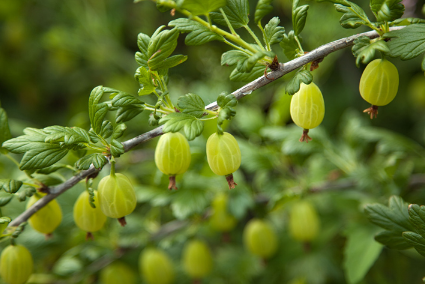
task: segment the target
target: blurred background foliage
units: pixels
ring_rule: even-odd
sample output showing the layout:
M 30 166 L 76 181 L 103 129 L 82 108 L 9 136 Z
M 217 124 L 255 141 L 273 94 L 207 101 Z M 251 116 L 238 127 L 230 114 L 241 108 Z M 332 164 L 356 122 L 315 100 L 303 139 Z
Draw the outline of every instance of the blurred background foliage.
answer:
M 18 241 L 29 248 L 35 260 L 35 272 L 29 283 L 100 283 L 99 271 L 115 259 L 127 265 L 134 273 L 138 283 L 145 283 L 138 271 L 137 257 L 145 246 L 158 246 L 170 255 L 177 273 L 175 283 L 190 283 L 190 279 L 183 273 L 181 262 L 182 248 L 189 238 L 198 237 L 208 242 L 214 256 L 214 271 L 201 283 L 383 283 L 420 283 L 424 273 L 425 260 L 415 250 L 397 251 L 384 248 L 372 239 L 379 229 L 369 223 L 363 213 L 363 205 L 374 202 L 386 203 L 390 195 L 400 195 L 409 203 L 425 204 L 424 184 L 425 156 L 425 78 L 420 69 L 420 58 L 408 61 L 393 60 L 400 73 L 400 86 L 394 102 L 380 109 L 378 118 L 372 121 L 361 111 L 370 106 L 359 96 L 358 85 L 363 67 L 357 68 L 349 48 L 327 56 L 313 75 L 324 96 L 327 112 L 322 125 L 310 132 L 313 141 L 307 144 L 298 142 L 302 130 L 290 122 L 289 109 L 290 97 L 285 94 L 284 86 L 290 74 L 240 100 L 235 119 L 228 124 L 227 130 L 237 137 L 242 153 L 242 167 L 235 173 L 236 189 L 228 192 L 225 178 L 213 175 L 206 162 L 205 145 L 207 137 L 215 131 L 214 121 L 207 123 L 203 135 L 191 142 L 192 162 L 189 172 L 177 178 L 178 191 L 171 192 L 166 189 L 168 180 L 155 166 L 153 156 L 157 138 L 118 158 L 117 170 L 128 175 L 135 184 L 138 200 L 136 211 L 127 217 L 128 226 L 121 228 L 116 220 L 109 220 L 105 228 L 95 235 L 95 241 L 85 242 L 85 234 L 74 225 L 72 211 L 75 200 L 84 189 L 84 184 L 79 184 L 58 198 L 64 214 L 63 222 L 49 241 L 28 226 Z M 91 89 L 100 84 L 137 95 L 138 86 L 133 77 L 136 66 L 133 55 L 137 50 L 136 38 L 139 31 L 151 35 L 158 26 L 165 25 L 174 18 L 168 13 L 160 13 L 150 1 L 134 4 L 130 1 L 114 0 L 1 0 L 0 8 L 0 97 L 3 108 L 7 110 L 13 137 L 21 134 L 24 127 L 41 128 L 52 125 L 89 127 L 87 102 Z M 213 102 L 221 91 L 231 92 L 244 84 L 227 79 L 232 69 L 220 66 L 220 55 L 228 49 L 226 45 L 215 42 L 202 46 L 185 46 L 182 34 L 175 54 L 190 55 L 186 62 L 170 70 L 170 91 L 173 101 L 189 92 L 199 94 L 206 103 Z M 331 4 L 302 1 L 310 6 L 306 27 L 302 34 L 304 50 L 311 50 L 325 43 L 366 30 L 345 30 L 339 24 L 339 15 Z M 279 252 L 266 262 L 251 254 L 243 247 L 242 236 L 244 225 L 253 217 L 264 218 L 273 225 L 279 240 Z M 307 247 L 292 238 L 288 231 L 289 210 L 298 199 L 308 199 L 318 211 L 321 225 L 318 237 Z M 222 191 L 229 194 L 228 210 L 237 220 L 237 226 L 229 233 L 216 232 L 208 223 L 213 197 Z M 279 16 L 287 32 L 291 29 L 290 0 L 274 0 L 274 12 L 265 17 Z M 124 138 L 130 138 L 152 129 L 147 122 L 149 113 L 143 113 L 130 122 Z M 23 175 L 10 161 L 0 156 L 0 178 L 19 178 Z M 404 1 L 407 16 L 423 17 L 422 11 L 423 1 Z M 3 215 L 15 217 L 24 210 L 25 204 L 15 200 L 3 209 Z M 52 175 L 47 183 L 53 185 L 61 182 L 72 174 L 64 170 Z M 69 154 L 63 162 L 74 163 L 78 157 Z M 368 11 L 368 0 L 354 1 Z M 277 45 L 280 62 L 287 61 Z M 252 16 L 257 1 L 250 1 Z M 106 168 L 95 182 L 108 173 Z

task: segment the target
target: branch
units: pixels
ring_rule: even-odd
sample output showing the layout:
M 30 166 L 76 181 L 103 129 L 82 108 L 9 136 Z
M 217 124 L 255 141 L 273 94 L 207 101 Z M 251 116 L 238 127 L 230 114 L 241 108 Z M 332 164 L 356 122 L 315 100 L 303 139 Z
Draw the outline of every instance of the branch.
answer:
M 369 31 L 331 42 L 321 46 L 310 52 L 305 55 L 285 63 L 280 63 L 279 69 L 271 72 L 267 74 L 267 78 L 263 76 L 249 83 L 232 93 L 238 100 L 245 96 L 250 94 L 254 91 L 295 70 L 310 62 L 320 59 L 336 51 L 353 45 L 355 39 L 361 36 L 367 36 L 372 39 L 379 37 L 377 32 L 373 31 Z M 16 226 L 25 221 L 49 202 L 88 176 L 100 171 L 96 169 L 92 166 L 90 169 L 83 171 L 61 184 L 54 187 L 49 188 L 50 193 L 43 197 L 11 222 L 8 226 Z M 126 152 L 138 145 L 163 134 L 163 125 L 122 143 Z M 209 110 L 215 110 L 219 108 L 216 101 L 205 107 Z M 404 28 L 404 26 L 390 28 L 390 30 L 398 30 Z

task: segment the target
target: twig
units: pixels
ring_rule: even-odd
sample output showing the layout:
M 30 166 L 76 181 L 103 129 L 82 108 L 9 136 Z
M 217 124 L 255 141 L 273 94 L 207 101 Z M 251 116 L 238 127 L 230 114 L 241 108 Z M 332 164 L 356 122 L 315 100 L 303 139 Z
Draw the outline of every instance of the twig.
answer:
M 361 36 L 367 36 L 372 39 L 379 36 L 377 32 L 373 31 L 369 31 L 331 42 L 321 46 L 305 55 L 280 65 L 278 70 L 268 73 L 267 78 L 263 76 L 249 83 L 232 93 L 238 100 L 245 96 L 279 78 L 303 66 L 308 63 L 322 58 L 336 51 L 353 45 L 355 39 Z M 50 193 L 45 196 L 38 201 L 12 221 L 8 226 L 16 226 L 25 221 L 49 202 L 73 186 L 86 177 L 99 171 L 92 166 L 90 169 L 83 171 L 61 184 L 54 187 L 49 188 Z M 163 125 L 122 143 L 126 152 L 140 144 L 163 134 Z M 219 108 L 216 101 L 205 107 L 209 110 L 215 110 Z M 404 28 L 404 26 L 391 28 L 390 30 L 398 30 Z

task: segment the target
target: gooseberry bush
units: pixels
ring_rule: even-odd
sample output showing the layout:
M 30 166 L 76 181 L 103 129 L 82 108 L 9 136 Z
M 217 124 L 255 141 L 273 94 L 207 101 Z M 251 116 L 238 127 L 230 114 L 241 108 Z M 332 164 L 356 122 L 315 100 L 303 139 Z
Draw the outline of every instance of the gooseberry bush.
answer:
M 3 248 L 0 259 L 0 277 L 4 283 L 141 283 L 158 284 L 185 283 L 380 283 L 416 283 L 425 275 L 419 267 L 425 263 L 425 196 L 420 189 L 425 188 L 424 132 L 421 100 L 408 106 L 404 101 L 410 91 L 425 96 L 425 58 L 418 60 L 425 51 L 425 20 L 414 15 L 416 1 L 372 0 L 365 5 L 345 0 L 313 1 L 231 0 L 136 0 L 134 6 L 148 10 L 156 6 L 155 16 L 170 20 L 154 29 L 138 27 L 134 77 L 139 89 L 123 90 L 113 85 L 95 87 L 87 97 L 88 109 L 83 113 L 89 122 L 66 126 L 26 127 L 22 132 L 9 108 L 0 108 L 0 189 L 0 238 Z M 185 67 L 192 58 L 178 53 L 183 50 L 203 53 L 195 62 L 199 69 L 232 70 L 226 81 L 204 82 L 204 88 L 179 87 L 179 80 L 192 70 Z M 363 70 L 354 86 L 346 83 L 330 96 L 329 90 L 339 79 L 327 79 L 330 68 L 342 61 L 340 73 L 352 77 Z M 382 121 L 397 122 L 397 117 L 413 113 L 416 128 L 413 137 L 408 137 L 400 124 L 394 131 Z M 343 112 L 334 106 L 341 100 L 352 102 L 360 97 L 365 101 Z M 418 90 L 410 90 L 405 81 L 416 70 Z M 355 58 L 335 59 L 334 55 L 349 47 Z M 326 26 L 320 27 L 321 9 L 339 20 L 326 19 Z M 372 120 L 362 115 L 360 107 L 369 106 L 366 110 Z M 316 44 L 320 33 L 329 43 Z M 226 49 L 212 59 L 217 47 Z M 280 6 L 286 18 L 276 16 L 279 12 Z M 229 81 L 239 88 L 232 92 Z M 263 95 L 269 89 L 274 97 Z

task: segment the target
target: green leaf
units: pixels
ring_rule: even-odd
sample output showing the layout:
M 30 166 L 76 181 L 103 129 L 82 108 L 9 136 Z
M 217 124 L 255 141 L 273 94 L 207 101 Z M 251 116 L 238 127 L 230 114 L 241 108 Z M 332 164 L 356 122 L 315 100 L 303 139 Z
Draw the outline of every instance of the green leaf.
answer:
M 258 2 L 255 10 L 254 21 L 258 24 L 264 17 L 266 15 L 273 11 L 273 7 L 271 4 L 272 0 L 259 0 Z
M 411 223 L 415 228 L 415 232 L 419 233 L 421 236 L 425 237 L 425 206 L 421 206 L 416 204 L 410 204 L 408 208 L 409 218 L 409 219 Z
M 275 54 L 273 52 L 269 51 L 260 51 L 250 56 L 245 58 L 238 61 L 236 69 L 241 72 L 247 73 L 251 72 L 251 71 L 257 63 L 257 62 L 261 60 L 265 57 L 269 57 L 273 58 Z
M 137 105 L 142 104 L 144 103 L 133 96 L 129 94 L 117 94 L 112 100 L 112 106 L 115 107 L 120 107 L 132 105 Z
M 395 57 L 399 57 L 403 60 L 408 60 L 413 58 L 424 52 L 425 52 L 425 25 L 421 24 L 416 24 L 405 27 L 401 30 L 392 31 L 388 33 L 384 34 L 384 38 L 388 38 L 392 39 L 387 43 L 390 49 L 390 56 Z
M 347 29 L 349 28 L 353 29 L 358 27 L 362 25 L 366 25 L 369 21 L 369 20 L 363 9 L 357 5 L 351 2 L 347 1 L 344 1 L 348 3 L 346 5 L 340 4 L 335 4 L 336 10 L 339 12 L 344 13 L 340 20 L 340 25 Z
M 38 169 L 50 166 L 62 159 L 68 152 L 68 149 L 59 147 L 61 146 L 54 144 L 45 143 L 43 144 L 39 144 L 37 149 L 32 149 L 25 153 L 20 163 L 20 169 L 25 170 Z
M 233 107 L 237 106 L 238 102 L 238 101 L 234 95 L 232 94 L 227 94 L 224 92 L 220 94 L 217 99 L 217 104 L 220 108 Z
M 9 179 L 0 179 L 0 190 L 2 189 L 6 192 L 11 194 L 15 193 L 20 189 L 23 184 L 23 182 L 19 180 Z
M 156 70 L 163 69 L 163 61 L 169 56 L 170 56 L 175 49 L 177 45 L 177 41 L 179 34 L 178 29 L 174 29 L 170 30 L 165 30 L 158 32 L 158 29 L 152 37 L 149 43 L 148 50 L 148 59 L 147 63 L 150 70 Z
M 111 155 L 115 157 L 119 157 L 120 155 L 125 153 L 124 147 L 122 143 L 121 143 L 115 139 L 112 139 L 111 143 L 110 144 L 110 151 Z
M 358 38 L 354 41 L 354 45 L 352 49 L 353 55 L 356 56 L 356 65 L 359 66 L 360 62 L 364 64 L 368 63 L 374 58 L 376 50 L 377 51 L 379 51 L 385 54 L 386 54 L 390 51 L 385 41 L 381 40 L 376 41 L 371 44 L 370 45 L 370 40 L 367 36 L 363 36 Z
M 237 64 L 239 64 L 239 62 L 243 62 L 248 58 L 248 54 L 244 52 L 237 50 L 231 50 L 222 54 L 221 61 L 221 65 L 225 65 L 229 66 Z
M 285 28 L 277 25 L 280 23 L 280 19 L 277 17 L 273 17 L 265 27 L 264 30 L 263 38 L 265 43 L 270 46 L 274 44 L 280 43 L 283 39 L 285 35 Z
M 103 88 L 102 86 L 97 86 L 99 87 L 94 88 L 91 93 L 89 99 L 89 114 L 91 126 L 94 132 L 99 134 L 100 130 L 102 126 L 103 120 L 108 110 L 108 106 L 105 102 L 101 103 L 99 102 L 102 97 L 104 93 Z
M 404 18 L 398 19 L 390 23 L 390 26 L 405 26 L 415 24 L 423 24 L 425 23 L 425 19 L 418 18 L 414 18 L 408 17 L 410 18 Z
M 35 172 L 38 174 L 45 174 L 45 175 L 53 173 L 61 169 L 67 168 L 68 167 L 64 164 L 60 165 L 56 164 L 45 168 L 39 169 Z
M 45 140 L 43 140 L 47 143 L 56 142 L 64 142 L 65 145 L 70 145 L 80 143 L 89 143 L 90 139 L 89 135 L 87 131 L 81 128 L 77 127 L 69 127 L 55 126 L 51 126 L 43 129 L 43 131 L 47 134 Z
M 227 0 L 227 5 L 222 8 L 233 28 L 237 29 L 243 27 L 249 23 L 249 4 L 248 0 Z M 211 19 L 218 24 L 225 26 L 227 26 L 227 24 L 221 13 L 222 12 L 211 12 L 210 15 Z
M 411 247 L 399 232 L 389 231 L 383 231 L 375 235 L 375 240 L 380 243 L 385 244 L 391 244 L 390 247 L 394 249 L 402 250 Z
M 172 132 L 177 132 L 183 129 L 186 137 L 188 140 L 192 140 L 201 134 L 203 130 L 203 125 L 202 121 L 198 120 L 195 116 L 183 113 L 172 113 L 167 115 L 160 119 L 160 124 L 164 124 L 163 133 Z
M 168 69 L 176 66 L 186 61 L 188 57 L 184 55 L 175 55 L 165 59 L 162 63 L 158 64 L 155 68 L 158 70 L 164 69 Z
M 398 236 L 402 236 L 402 233 L 406 231 L 414 231 L 414 226 L 409 222 L 408 204 L 404 202 L 402 198 L 397 196 L 392 196 L 389 201 L 389 207 L 379 204 L 369 204 L 365 206 L 365 212 L 370 222 L 387 230 Z M 388 238 L 381 238 L 376 240 L 392 248 L 402 249 L 406 249 L 412 246 L 406 242 L 404 243 L 400 243 L 400 239 Z M 394 240 L 397 242 L 390 242 Z
M 226 5 L 226 0 L 182 0 L 182 2 L 180 5 L 181 8 L 189 10 L 193 15 L 205 15 L 218 9 Z
M 202 214 L 205 210 L 208 205 L 208 201 L 207 194 L 206 190 L 202 187 L 196 188 L 192 187 L 190 188 L 184 187 L 184 190 L 178 190 L 175 195 L 171 204 L 172 211 L 174 215 L 178 219 L 186 219 L 191 215 L 195 213 Z
M 107 120 L 105 121 L 103 121 L 101 129 L 99 135 L 105 139 L 110 137 L 112 135 L 113 131 L 113 126 L 111 122 Z
M 104 155 L 100 153 L 93 153 L 95 154 L 90 154 L 81 158 L 75 163 L 75 167 L 81 170 L 88 170 L 92 163 L 96 169 L 102 168 L 106 163 L 107 165 L 108 161 Z
M 14 196 L 13 195 L 11 196 L 5 197 L 1 197 L 0 200 L 0 207 L 2 207 L 6 205 L 12 200 Z
M 302 31 L 304 28 L 307 16 L 307 14 L 309 7 L 308 5 L 305 5 L 297 7 L 293 12 L 292 19 L 292 21 L 293 27 L 295 35 L 299 35 Z
M 284 34 L 283 40 L 279 43 L 282 48 L 284 53 L 288 60 L 292 60 L 295 59 L 296 55 L 300 52 L 299 47 L 296 40 L 295 39 L 295 35 L 293 30 L 292 30 L 287 34 L 289 35 Z M 301 43 L 301 38 L 299 38 L 299 39 Z
M 217 105 L 221 108 L 219 114 L 217 121 L 217 129 L 219 133 L 223 133 L 222 124 L 223 124 L 225 120 L 229 120 L 233 118 L 236 114 L 236 112 L 234 108 L 238 103 L 237 99 L 236 98 L 233 94 L 228 94 L 224 92 L 218 96 L 217 101 Z
M 149 71 L 144 67 L 140 67 L 136 70 L 135 77 L 135 78 L 138 82 L 140 86 L 138 93 L 139 96 L 148 95 L 154 92 L 156 88 L 154 84 L 153 83 L 152 77 Z M 140 101 L 136 102 L 136 99 L 132 97 L 126 96 L 125 99 L 127 101 L 125 105 L 140 103 Z M 115 96 L 113 101 L 113 105 L 116 106 L 125 106 L 117 103 L 119 103 L 121 99 L 122 101 L 122 96 L 116 99 L 114 99 L 118 96 Z
M 201 45 L 214 40 L 223 41 L 223 37 L 213 32 L 209 29 L 201 24 L 193 20 L 184 18 L 180 18 L 170 22 L 168 25 L 174 27 L 179 30 L 179 32 L 185 33 L 189 33 L 185 39 L 185 45 Z
M 205 109 L 205 104 L 201 97 L 195 94 L 190 93 L 180 97 L 179 98 L 177 102 L 177 106 L 183 111 L 181 112 L 192 115 L 198 118 L 200 118 L 204 115 Z
M 299 91 L 301 82 L 302 82 L 307 85 L 311 83 L 313 79 L 313 76 L 310 71 L 306 70 L 303 70 L 296 72 L 295 76 L 289 81 L 286 87 L 286 90 L 289 95 L 293 95 L 297 92 Z
M 402 235 L 405 240 L 412 246 L 423 256 L 425 256 L 425 239 L 420 235 L 416 233 L 412 232 L 404 232 Z
M 118 123 L 120 123 L 128 121 L 132 119 L 139 114 L 143 112 L 144 108 L 143 106 L 137 106 L 131 105 L 129 106 L 121 107 L 117 110 L 115 122 Z
M 260 76 L 264 74 L 265 66 L 257 64 L 253 68 L 250 72 L 246 73 L 238 71 L 237 67 L 233 70 L 230 76 L 230 80 L 234 81 L 238 81 L 249 82 L 260 77 Z
M 114 128 L 112 136 L 113 139 L 117 139 L 121 137 L 126 129 L 127 129 L 127 126 L 123 123 L 119 123 L 121 124 L 116 125 Z
M 403 4 L 399 3 L 403 0 L 370 0 L 370 7 L 376 18 L 378 22 L 387 21 L 391 21 L 395 20 L 399 18 L 403 15 L 405 9 Z
M 0 107 L 0 153 L 7 151 L 1 146 L 3 142 L 11 138 L 11 136 L 8 122 L 8 118 L 6 112 L 3 108 Z
M 376 229 L 372 229 L 365 226 L 357 226 L 351 229 L 346 233 L 347 241 L 344 250 L 344 268 L 346 277 L 349 284 L 355 284 L 362 280 L 370 268 L 379 256 L 383 246 L 374 240 L 374 233 L 376 233 Z
M 137 42 L 139 49 L 142 52 L 137 52 L 135 58 L 136 56 L 136 62 L 137 62 L 139 66 L 144 66 L 142 67 L 148 68 L 148 64 L 147 62 L 149 58 L 148 53 L 148 49 L 149 43 L 151 38 L 147 35 L 142 33 L 139 33 L 138 37 Z
M 9 151 L 13 153 L 21 154 L 31 150 L 32 149 L 36 148 L 41 147 L 45 144 L 46 144 L 44 141 L 46 137 L 45 133 L 41 132 L 41 135 L 40 133 L 36 133 L 25 135 L 24 135 L 11 139 L 8 140 L 3 143 L 3 147 L 4 147 Z M 28 128 L 24 131 L 25 132 Z

